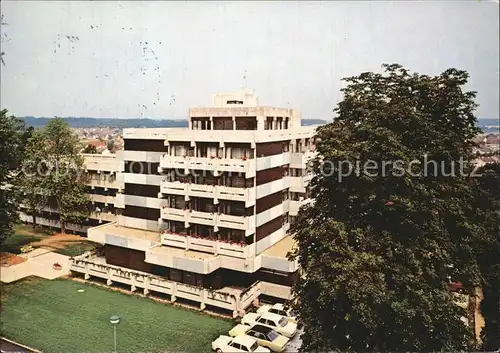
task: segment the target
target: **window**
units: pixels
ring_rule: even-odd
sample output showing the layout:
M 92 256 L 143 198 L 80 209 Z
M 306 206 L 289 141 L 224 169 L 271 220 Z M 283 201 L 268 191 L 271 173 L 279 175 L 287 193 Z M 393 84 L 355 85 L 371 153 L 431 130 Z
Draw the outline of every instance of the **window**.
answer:
M 284 327 L 288 324 L 288 320 L 284 317 L 282 317 L 279 321 L 278 323 L 280 327 Z
M 274 327 L 276 326 L 276 323 L 271 320 L 266 320 L 267 325 Z
M 176 270 L 172 269 L 170 271 L 170 278 L 172 281 L 181 282 L 182 282 L 182 275 L 181 271 Z
M 254 352 L 259 346 L 257 342 L 254 342 L 252 346 L 250 348 L 250 352 Z
M 279 337 L 277 333 L 273 330 L 271 330 L 267 335 L 268 340 L 272 342 L 273 341 Z
M 238 349 L 241 349 L 241 345 L 239 343 L 232 342 L 228 345 L 230 346 Z
M 241 344 L 241 350 L 245 352 L 249 352 L 249 350 L 245 345 Z

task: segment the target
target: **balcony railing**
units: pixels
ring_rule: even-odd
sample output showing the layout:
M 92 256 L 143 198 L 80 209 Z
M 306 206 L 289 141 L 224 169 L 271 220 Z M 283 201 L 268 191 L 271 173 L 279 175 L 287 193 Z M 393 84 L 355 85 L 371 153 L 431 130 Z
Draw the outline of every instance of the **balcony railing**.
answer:
M 183 209 L 179 209 L 166 207 L 162 207 L 161 212 L 161 218 L 168 220 L 179 221 L 196 224 L 206 225 L 216 227 L 232 228 L 233 229 L 245 230 L 248 235 L 252 233 L 255 227 L 254 220 L 254 216 L 233 216 L 233 215 L 205 212 Z
M 218 199 L 237 201 L 243 201 L 248 208 L 254 204 L 255 204 L 254 188 L 234 187 L 215 185 L 211 185 L 188 183 L 183 183 L 179 181 L 170 182 L 168 181 L 162 181 L 161 188 L 161 193 L 172 195 L 179 195 L 191 197 L 213 198 L 217 204 Z
M 84 166 L 86 170 L 106 171 L 111 172 L 116 172 L 118 168 L 117 160 L 115 155 L 88 154 L 81 154 L 84 158 Z
M 106 204 L 114 204 L 116 200 L 116 197 L 114 196 L 104 195 L 94 194 L 90 194 L 89 197 L 92 202 L 97 202 Z
M 255 255 L 254 246 L 249 246 L 245 244 L 233 244 L 221 241 L 193 237 L 165 232 L 161 236 L 161 242 L 163 245 L 190 250 L 197 251 L 238 258 L 247 259 Z
M 74 272 L 84 274 L 86 280 L 93 276 L 107 280 L 107 285 L 111 285 L 114 282 L 130 285 L 133 292 L 142 287 L 145 295 L 152 291 L 166 294 L 171 296 L 171 300 L 174 301 L 178 298 L 188 299 L 199 303 L 202 310 L 208 305 L 232 311 L 233 317 L 243 316 L 245 311 L 260 294 L 261 282 L 256 282 L 249 288 L 243 291 L 232 288 L 226 292 L 225 289 L 217 290 L 211 290 L 204 288 L 168 280 L 162 277 L 143 272 L 107 264 L 103 258 L 99 258 L 88 252 L 84 254 L 70 259 L 70 269 Z
M 208 170 L 213 171 L 216 176 L 220 172 L 228 172 L 245 173 L 247 177 L 255 177 L 255 159 L 251 159 L 243 160 L 245 159 L 209 158 L 186 156 L 173 156 L 165 154 L 161 159 L 160 166 L 161 168 L 176 169 L 201 170 Z

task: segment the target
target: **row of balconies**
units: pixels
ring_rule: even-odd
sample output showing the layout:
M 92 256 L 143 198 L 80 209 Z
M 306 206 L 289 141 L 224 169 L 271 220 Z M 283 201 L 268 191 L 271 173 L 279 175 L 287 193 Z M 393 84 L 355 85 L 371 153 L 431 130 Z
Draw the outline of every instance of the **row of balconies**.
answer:
M 161 160 L 159 169 L 199 170 L 211 170 L 215 176 L 222 172 L 246 173 L 247 178 L 255 177 L 256 169 L 256 164 L 255 159 L 229 159 L 209 158 L 185 156 L 178 156 L 164 155 Z
M 246 290 L 231 289 L 230 293 L 223 290 L 211 290 L 168 280 L 162 277 L 156 276 L 146 273 L 106 264 L 105 260 L 87 253 L 71 259 L 71 271 L 84 274 L 86 280 L 92 276 L 105 279 L 108 286 L 115 282 L 130 285 L 133 292 L 139 288 L 144 289 L 144 294 L 148 294 L 151 291 L 170 295 L 173 302 L 178 298 L 187 299 L 200 303 L 200 308 L 203 309 L 208 305 L 232 311 L 234 317 L 240 315 L 244 315 L 245 311 L 260 294 L 260 282 L 255 283 L 253 286 Z
M 163 194 L 185 196 L 187 201 L 191 197 L 209 198 L 214 199 L 214 203 L 217 204 L 219 199 L 245 202 L 245 207 L 252 207 L 255 203 L 255 188 L 232 187 L 213 185 L 196 184 L 188 183 L 162 181 L 159 198 L 163 196 Z
M 184 222 L 187 228 L 191 223 L 196 224 L 211 226 L 217 231 L 219 227 L 240 230 L 244 230 L 247 236 L 255 232 L 255 216 L 237 216 L 219 213 L 202 212 L 193 210 L 172 208 L 168 207 L 162 207 L 161 212 L 161 219 Z
M 98 172 L 104 171 L 109 172 L 114 172 L 118 171 L 118 159 L 116 155 L 89 154 L 81 154 L 84 158 L 84 166 L 86 171 L 90 170 L 94 170 Z
M 266 268 L 279 271 L 293 272 L 297 270 L 298 263 L 288 261 L 285 255 L 279 256 L 272 256 L 262 252 L 286 237 L 287 225 L 270 235 L 265 239 L 253 244 L 227 242 L 208 237 L 204 238 L 171 233 L 167 231 L 162 233 L 118 226 L 112 223 L 103 226 L 93 227 L 88 230 L 88 239 L 103 244 L 113 245 L 145 252 L 145 262 L 158 265 L 203 274 L 208 274 L 219 268 L 225 268 L 250 273 L 256 271 L 265 264 Z
M 183 235 L 164 232 L 161 237 L 161 242 L 163 245 L 190 250 L 210 253 L 216 255 L 221 255 L 245 259 L 255 255 L 255 247 L 251 245 L 241 244 L 233 244 L 223 241 L 199 238 Z
M 109 204 L 115 204 L 116 198 L 116 196 L 105 195 L 95 194 L 89 194 L 89 197 L 92 203 L 99 202 L 99 203 L 103 203 L 107 206 Z

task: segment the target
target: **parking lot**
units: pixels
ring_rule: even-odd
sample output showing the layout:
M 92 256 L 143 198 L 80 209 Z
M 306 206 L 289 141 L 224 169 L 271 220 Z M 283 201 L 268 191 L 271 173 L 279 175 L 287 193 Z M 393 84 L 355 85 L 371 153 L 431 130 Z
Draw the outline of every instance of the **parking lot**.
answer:
M 287 353 L 294 353 L 298 352 L 301 345 L 302 345 L 302 341 L 300 337 L 302 333 L 302 329 L 299 329 L 297 333 L 288 343 L 284 352 Z

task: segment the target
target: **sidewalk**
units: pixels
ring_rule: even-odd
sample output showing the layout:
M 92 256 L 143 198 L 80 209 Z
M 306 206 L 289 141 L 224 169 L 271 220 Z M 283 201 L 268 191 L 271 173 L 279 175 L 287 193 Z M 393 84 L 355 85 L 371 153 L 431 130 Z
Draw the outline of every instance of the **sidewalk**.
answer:
M 70 273 L 70 266 L 69 257 L 43 249 L 37 249 L 29 253 L 20 255 L 28 260 L 22 263 L 5 267 L 1 267 L 0 272 L 0 281 L 4 283 L 10 283 L 29 276 L 33 276 L 33 275 L 47 279 L 53 279 L 67 275 Z M 54 263 L 58 263 L 63 267 L 59 270 L 55 270 L 53 266 Z

